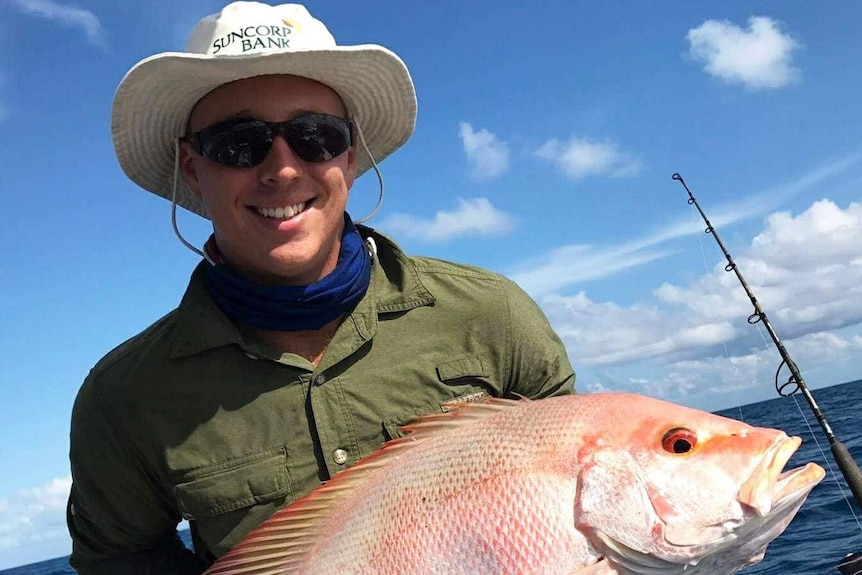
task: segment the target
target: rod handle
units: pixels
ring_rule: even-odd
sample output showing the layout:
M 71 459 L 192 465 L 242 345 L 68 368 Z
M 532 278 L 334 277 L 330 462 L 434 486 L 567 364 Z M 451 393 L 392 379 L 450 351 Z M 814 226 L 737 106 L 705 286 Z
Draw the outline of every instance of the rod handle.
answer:
M 831 446 L 831 451 L 840 468 L 845 479 L 858 505 L 862 498 L 862 472 L 856 463 L 846 446 L 841 441 L 835 441 Z

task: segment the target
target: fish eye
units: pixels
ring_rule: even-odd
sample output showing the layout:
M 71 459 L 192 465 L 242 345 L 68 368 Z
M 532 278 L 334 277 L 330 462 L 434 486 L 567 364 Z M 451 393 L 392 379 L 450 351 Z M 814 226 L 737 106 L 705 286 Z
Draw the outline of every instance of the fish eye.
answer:
M 682 454 L 690 452 L 697 445 L 697 438 L 695 433 L 690 430 L 683 428 L 673 428 L 666 432 L 662 440 L 662 446 L 665 451 L 676 454 Z

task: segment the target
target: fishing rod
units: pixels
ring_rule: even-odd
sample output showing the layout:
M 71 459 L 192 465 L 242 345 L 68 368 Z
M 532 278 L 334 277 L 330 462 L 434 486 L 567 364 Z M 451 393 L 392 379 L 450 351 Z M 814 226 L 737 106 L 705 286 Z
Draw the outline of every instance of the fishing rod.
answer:
M 783 359 L 775 374 L 775 387 L 780 396 L 789 396 L 798 391 L 802 393 L 829 441 L 832 454 L 838 465 L 844 478 L 852 493 L 858 506 L 862 509 L 862 472 L 845 445 L 837 439 L 820 408 L 808 388 L 799 370 L 782 343 L 732 257 L 692 193 L 679 173 L 674 173 L 672 179 L 680 182 L 688 194 L 688 203 L 695 206 L 706 224 L 705 232 L 711 234 L 717 242 L 728 262 L 724 270 L 734 272 L 754 307 L 755 312 L 748 317 L 748 323 L 753 325 L 762 322 Z M 792 373 L 785 383 L 779 385 L 778 380 L 780 371 L 786 365 Z

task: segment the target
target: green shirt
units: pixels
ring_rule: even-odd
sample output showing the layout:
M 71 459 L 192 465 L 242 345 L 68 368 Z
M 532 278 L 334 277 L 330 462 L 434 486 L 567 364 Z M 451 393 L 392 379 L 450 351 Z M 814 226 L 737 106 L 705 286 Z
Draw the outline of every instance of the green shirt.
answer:
M 109 572 L 88 569 L 97 560 L 143 551 L 174 535 L 180 517 L 191 520 L 197 544 L 216 557 L 224 553 L 273 512 L 379 448 L 383 442 L 399 434 L 398 427 L 419 415 L 444 411 L 485 396 L 521 395 L 536 398 L 573 392 L 574 374 L 563 345 L 536 304 L 513 281 L 481 269 L 423 257 L 408 257 L 387 238 L 365 227 L 359 230 L 377 245 L 369 291 L 340 326 L 316 368 L 306 359 L 243 338 L 233 323 L 218 309 L 206 290 L 204 264 L 199 265 L 178 308 L 104 357 L 90 373 L 79 392 L 72 415 L 70 455 L 73 477 L 68 516 L 73 542 L 72 564 L 82 573 Z

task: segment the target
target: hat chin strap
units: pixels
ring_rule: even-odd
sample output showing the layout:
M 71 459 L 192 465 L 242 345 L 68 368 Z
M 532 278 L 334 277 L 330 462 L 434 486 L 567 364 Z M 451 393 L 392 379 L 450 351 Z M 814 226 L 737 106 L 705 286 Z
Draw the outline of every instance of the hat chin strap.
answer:
M 175 155 L 172 190 L 171 201 L 171 222 L 172 228 L 176 236 L 184 246 L 196 254 L 204 258 L 215 266 L 215 263 L 206 252 L 200 250 L 186 240 L 178 229 L 176 213 L 177 209 L 177 200 L 179 169 L 179 155 L 180 145 L 179 136 L 174 140 L 175 148 Z M 379 191 L 378 200 L 372 211 L 366 216 L 356 221 L 356 223 L 362 223 L 371 219 L 378 211 L 381 207 L 384 195 L 384 184 L 382 175 L 374 158 L 367 146 L 358 119 L 353 118 L 361 146 L 370 159 L 379 182 Z M 372 249 L 376 254 L 376 245 Z
M 362 145 L 363 149 L 370 159 L 374 170 L 378 178 L 379 184 L 379 194 L 377 203 L 371 212 L 366 216 L 355 221 L 355 223 L 363 223 L 371 219 L 381 207 L 384 195 L 384 184 L 382 175 L 373 156 L 368 148 L 362 132 L 361 127 L 357 118 L 352 118 L 353 121 L 356 127 L 360 143 Z
M 178 228 L 176 215 L 177 203 L 176 204 L 178 185 L 179 159 L 180 142 L 178 137 L 174 140 L 175 146 L 175 156 L 172 191 L 171 202 L 171 220 L 172 228 L 176 236 L 183 245 L 196 254 L 208 260 L 211 264 L 215 265 L 208 255 L 191 244 L 183 237 Z

